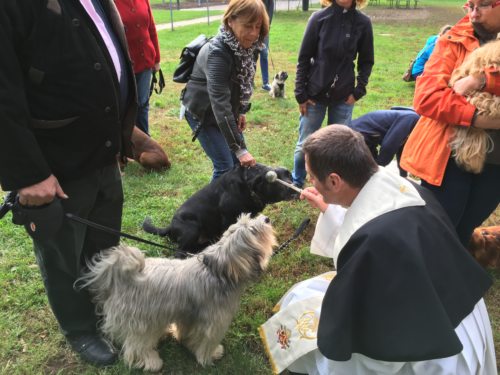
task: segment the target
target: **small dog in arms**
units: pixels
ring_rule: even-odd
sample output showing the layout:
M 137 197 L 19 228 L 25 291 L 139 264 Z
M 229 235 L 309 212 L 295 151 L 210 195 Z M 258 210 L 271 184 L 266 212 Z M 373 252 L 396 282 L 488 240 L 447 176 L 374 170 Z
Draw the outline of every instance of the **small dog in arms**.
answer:
M 269 219 L 264 214 L 251 219 L 250 214 L 242 214 L 236 223 L 230 226 L 219 241 L 195 256 L 185 259 L 147 258 L 136 248 L 123 245 L 103 251 L 88 263 L 89 271 L 78 280 L 78 288 L 88 288 L 96 303 L 98 313 L 102 316 L 102 331 L 113 341 L 123 345 L 122 352 L 125 363 L 129 366 L 151 371 L 161 370 L 163 363 L 156 348 L 161 338 L 168 332 L 193 353 L 200 364 L 205 366 L 222 357 L 224 350 L 221 342 L 239 306 L 239 301 L 245 286 L 257 280 L 267 266 L 276 243 L 274 231 Z
M 271 89 L 269 93 L 271 97 L 276 98 L 280 97 L 283 98 L 285 97 L 285 82 L 288 77 L 288 73 L 284 71 L 280 71 L 280 72 L 276 74 L 273 80 L 271 85 Z

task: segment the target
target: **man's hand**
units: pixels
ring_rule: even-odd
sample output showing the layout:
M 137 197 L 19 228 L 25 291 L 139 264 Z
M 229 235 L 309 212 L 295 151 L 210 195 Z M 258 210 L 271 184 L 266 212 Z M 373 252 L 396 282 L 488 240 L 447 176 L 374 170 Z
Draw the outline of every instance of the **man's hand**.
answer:
M 153 72 L 158 72 L 160 69 L 160 63 L 155 63 L 154 67 L 153 68 Z
M 321 212 L 325 212 L 328 207 L 328 204 L 324 202 L 323 196 L 313 187 L 308 187 L 304 189 L 303 190 L 300 196 L 301 200 L 305 199 L 312 207 L 320 209 Z
M 239 161 L 242 166 L 247 167 L 251 167 L 256 165 L 256 161 L 253 157 L 249 152 L 248 152 L 239 157 Z
M 19 199 L 19 203 L 24 206 L 40 206 L 52 202 L 56 196 L 63 199 L 67 199 L 68 197 L 64 192 L 60 186 L 58 181 L 54 175 L 50 175 L 49 177 L 41 182 L 31 186 L 23 188 L 18 190 Z
M 316 104 L 313 100 L 309 99 L 306 102 L 299 104 L 299 111 L 302 116 L 307 116 L 307 108 L 308 104 L 315 106 Z

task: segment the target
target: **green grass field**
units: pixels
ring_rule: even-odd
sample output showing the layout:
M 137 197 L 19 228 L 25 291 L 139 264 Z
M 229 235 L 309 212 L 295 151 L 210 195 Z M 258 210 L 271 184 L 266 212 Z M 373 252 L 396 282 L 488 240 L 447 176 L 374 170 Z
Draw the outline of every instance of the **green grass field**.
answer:
M 49 308 L 29 239 L 22 228 L 12 225 L 9 213 L 0 223 L 0 287 L 2 291 L 0 302 L 0 374 L 138 374 L 142 372 L 128 369 L 121 362 L 108 369 L 98 369 L 83 363 L 68 349 Z M 160 238 L 144 234 L 140 228 L 144 216 L 151 216 L 156 224 L 167 224 L 176 209 L 193 193 L 209 181 L 212 168 L 198 143 L 192 143 L 188 125 L 179 119 L 179 94 L 183 85 L 173 83 L 170 79 L 182 47 L 200 33 L 215 35 L 218 24 L 203 24 L 159 32 L 163 71 L 168 85 L 161 96 L 154 94 L 151 99 L 151 121 L 152 135 L 165 149 L 172 161 L 172 169 L 163 173 L 148 173 L 135 163 L 130 163 L 123 178 L 125 197 L 123 231 L 156 241 Z M 268 271 L 259 282 L 247 289 L 242 299 L 240 309 L 223 341 L 226 355 L 212 367 L 200 368 L 190 353 L 169 338 L 160 345 L 161 355 L 165 362 L 163 374 L 272 374 L 256 328 L 270 317 L 272 308 L 286 290 L 294 283 L 332 268 L 332 261 L 309 254 L 309 245 L 314 225 L 310 225 L 306 232 L 281 253 L 273 257 Z M 411 106 L 414 84 L 402 82 L 401 77 L 409 62 L 423 45 L 429 35 L 437 33 L 442 24 L 455 23 L 462 15 L 460 0 L 421 1 L 417 10 L 389 10 L 384 5 L 369 7 L 364 11 L 370 15 L 374 26 L 376 61 L 366 96 L 355 106 L 354 117 L 379 109 L 386 109 L 394 105 Z M 309 13 L 295 12 L 276 12 L 270 35 L 270 74 L 285 69 L 289 74 L 285 100 L 274 100 L 259 89 L 261 81 L 259 70 L 256 77 L 256 88 L 248 116 L 249 128 L 246 133 L 247 145 L 258 162 L 292 168 L 298 123 L 298 107 L 293 96 L 293 86 L 297 53 Z M 303 202 L 285 202 L 268 207 L 264 212 L 272 219 L 280 243 L 288 239 L 304 218 L 309 217 L 315 222 L 317 214 Z M 495 336 L 498 358 L 500 350 L 500 271 L 489 271 L 496 282 L 486 297 Z M 158 249 L 138 244 L 149 256 L 169 256 Z M 500 225 L 500 212 L 498 208 L 486 223 Z M 126 243 L 138 245 L 125 239 Z

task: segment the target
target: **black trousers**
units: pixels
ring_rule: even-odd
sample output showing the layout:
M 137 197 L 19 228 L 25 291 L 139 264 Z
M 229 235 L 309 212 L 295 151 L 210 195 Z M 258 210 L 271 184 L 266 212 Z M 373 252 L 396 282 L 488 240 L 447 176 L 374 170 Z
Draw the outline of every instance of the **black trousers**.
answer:
M 422 180 L 421 185 L 432 191 L 450 217 L 456 229 L 462 244 L 467 247 L 474 229 L 482 224 L 491 214 L 497 207 L 500 202 L 500 165 L 486 164 L 483 170 L 480 174 L 474 174 L 465 171 L 458 166 L 453 158 L 450 158 L 445 172 L 443 181 L 441 186 L 434 186 Z
M 119 237 L 96 229 L 90 228 L 83 224 L 65 218 L 60 230 L 52 239 L 45 241 L 34 241 L 35 254 L 42 276 L 50 305 L 64 335 L 95 332 L 98 320 L 89 293 L 84 290 L 79 291 L 73 286 L 85 265 L 85 261 L 101 250 L 119 244 Z M 69 198 L 62 201 L 64 211 L 120 231 L 123 202 L 123 193 L 120 172 L 117 163 L 96 171 L 80 179 L 60 184 Z

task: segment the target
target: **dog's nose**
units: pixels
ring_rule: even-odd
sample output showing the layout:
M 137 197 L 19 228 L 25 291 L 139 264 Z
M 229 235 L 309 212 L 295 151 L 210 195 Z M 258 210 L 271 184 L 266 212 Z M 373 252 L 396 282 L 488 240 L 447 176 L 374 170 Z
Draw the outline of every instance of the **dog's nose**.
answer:
M 271 221 L 269 217 L 265 217 L 264 221 L 266 222 L 264 223 L 270 223 Z

